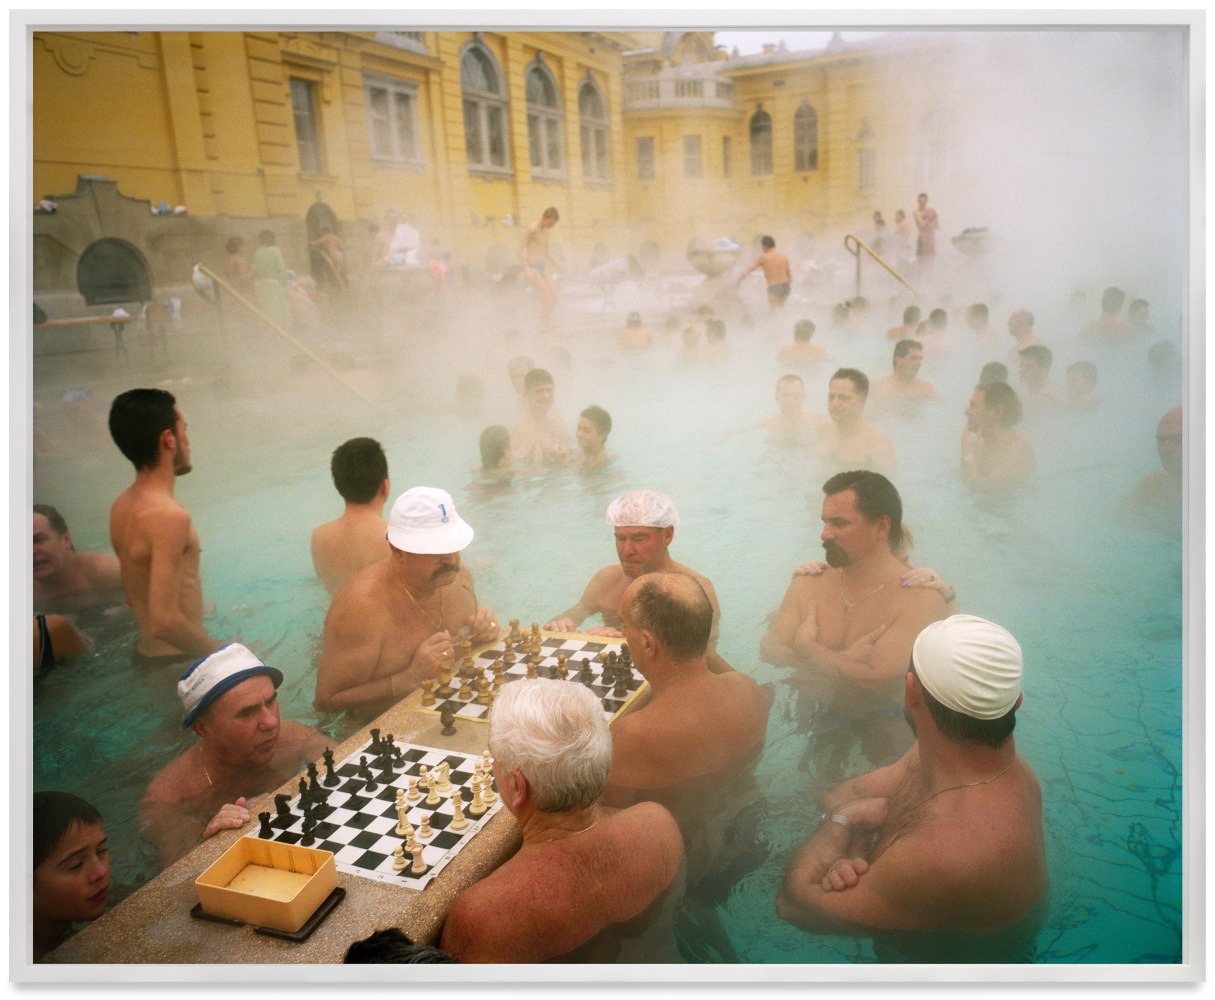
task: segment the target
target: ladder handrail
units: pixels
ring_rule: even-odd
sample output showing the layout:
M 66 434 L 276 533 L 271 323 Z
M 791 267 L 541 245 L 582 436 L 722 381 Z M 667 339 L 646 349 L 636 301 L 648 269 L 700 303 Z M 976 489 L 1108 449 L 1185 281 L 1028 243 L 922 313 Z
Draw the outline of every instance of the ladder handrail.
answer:
M 205 265 L 199 264 L 197 269 L 214 282 L 216 286 L 223 289 L 272 329 L 315 362 L 319 366 L 368 405 L 374 407 L 372 401 L 323 360 L 279 325 L 233 287 L 223 278 Z
M 896 271 L 888 264 L 870 247 L 853 234 L 849 233 L 844 238 L 845 249 L 857 259 L 857 295 L 860 296 L 860 268 L 861 258 L 860 254 L 862 249 L 899 282 L 906 287 L 918 298 L 920 293 L 912 286 Z M 855 243 L 855 249 L 849 242 Z

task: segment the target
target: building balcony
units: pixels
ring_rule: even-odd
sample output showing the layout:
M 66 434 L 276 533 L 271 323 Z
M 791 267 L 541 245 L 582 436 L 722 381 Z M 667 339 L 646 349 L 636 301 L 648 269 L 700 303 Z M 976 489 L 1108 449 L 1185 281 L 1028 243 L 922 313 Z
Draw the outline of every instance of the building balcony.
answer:
M 625 113 L 642 111 L 719 109 L 731 111 L 737 110 L 734 100 L 734 85 L 732 81 L 710 74 L 691 75 L 672 70 L 645 77 L 626 78 L 624 85 L 625 92 L 624 109 Z

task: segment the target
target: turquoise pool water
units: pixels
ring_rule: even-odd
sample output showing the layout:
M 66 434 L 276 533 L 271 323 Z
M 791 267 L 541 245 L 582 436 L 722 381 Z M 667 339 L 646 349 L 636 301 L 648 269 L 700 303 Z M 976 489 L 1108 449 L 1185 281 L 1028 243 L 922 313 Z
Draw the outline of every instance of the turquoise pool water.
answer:
M 774 700 L 758 781 L 765 800 L 756 819 L 756 865 L 725 893 L 718 915 L 734 955 L 743 963 L 873 962 L 869 942 L 811 936 L 778 921 L 772 904 L 788 857 L 815 825 L 814 768 L 799 770 L 808 737 L 799 734 L 785 673 L 758 660 L 759 640 L 796 564 L 822 555 L 818 539 L 822 473 L 805 455 L 768 445 L 757 431 L 716 445 L 720 434 L 771 413 L 776 353 L 803 307 L 794 302 L 778 324 L 731 328 L 729 361 L 693 364 L 677 361 L 674 336 L 642 354 L 618 355 L 612 331 L 596 318 L 562 341 L 573 361 L 567 368 L 542 344 L 525 344 L 557 380 L 557 407 L 571 424 L 581 408 L 596 402 L 612 412 L 615 466 L 601 474 L 524 477 L 491 496 L 469 488 L 480 428 L 514 420 L 504 358 L 518 349 L 469 326 L 394 349 L 388 357 L 355 352 L 369 369 L 359 377 L 380 408 L 370 409 L 318 373 L 292 374 L 284 351 L 260 339 L 232 357 L 236 379 L 223 378 L 201 341 L 183 348 L 170 372 L 130 378 L 98 356 L 38 362 L 34 397 L 51 438 L 71 443 L 36 460 L 34 496 L 63 508 L 79 547 L 105 547 L 108 505 L 131 475 L 101 426 L 63 416 L 59 401 L 67 387 L 87 385 L 102 416 L 116 391 L 169 377 L 190 428 L 195 471 L 177 485 L 202 537 L 204 594 L 217 605 L 209 630 L 251 644 L 288 676 L 281 693 L 284 716 L 322 726 L 337 737 L 350 729 L 343 718 L 317 718 L 311 707 L 315 662 L 327 600 L 313 576 L 307 547 L 311 528 L 341 511 L 327 471 L 329 454 L 343 439 L 367 433 L 385 443 L 394 494 L 419 484 L 447 487 L 478 534 L 465 554 L 481 599 L 503 619 L 543 620 L 574 602 L 592 571 L 615 558 L 603 508 L 624 489 L 649 486 L 670 494 L 682 516 L 671 554 L 712 578 L 723 608 L 720 651 L 733 665 L 773 688 Z M 984 496 L 955 475 L 963 409 L 984 356 L 961 349 L 923 365 L 944 399 L 913 416 L 876 418 L 895 443 L 906 520 L 916 535 L 915 563 L 935 567 L 956 587 L 963 610 L 999 621 L 1021 641 L 1026 657 L 1025 699 L 1015 736 L 1042 781 L 1051 890 L 1049 915 L 1036 943 L 1035 960 L 1050 963 L 1175 963 L 1182 958 L 1182 538 L 1117 526 L 1115 508 L 1143 474 L 1157 467 L 1152 435 L 1161 412 L 1180 401 L 1180 386 L 1145 381 L 1139 355 L 1102 361 L 1099 411 L 1025 422 L 1041 466 L 1032 484 L 1009 496 Z M 139 676 L 126 664 L 130 622 L 109 617 L 91 622 L 109 649 L 36 679 L 33 709 L 34 787 L 76 790 L 98 804 L 115 845 L 116 881 L 129 889 L 155 874 L 153 855 L 134 832 L 134 806 L 148 778 L 187 743 L 170 679 Z M 810 310 L 833 361 L 805 374 L 809 409 L 824 410 L 827 379 L 837 365 L 854 365 L 876 377 L 890 369 L 884 309 L 866 332 L 832 334 L 818 305 Z M 452 403 L 457 372 L 477 373 L 488 386 L 482 415 L 458 416 Z M 1085 353 L 1062 333 L 1054 338 L 1057 374 Z M 1042 308 L 1038 329 L 1067 329 Z M 949 336 L 962 344 L 966 333 L 956 321 Z

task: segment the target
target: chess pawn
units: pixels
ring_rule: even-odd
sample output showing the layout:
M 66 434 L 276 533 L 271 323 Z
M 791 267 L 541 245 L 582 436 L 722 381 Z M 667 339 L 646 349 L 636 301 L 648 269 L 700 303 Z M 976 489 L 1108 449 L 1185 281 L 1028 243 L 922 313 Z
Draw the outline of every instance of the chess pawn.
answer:
M 462 660 L 460 674 L 464 677 L 472 677 L 475 673 L 475 667 L 473 659 L 471 655 L 465 655 Z
M 489 705 L 489 684 L 483 676 L 476 679 L 475 686 L 477 690 L 476 700 L 478 704 L 485 705 Z
M 423 848 L 419 844 L 412 853 L 412 864 L 410 868 L 410 873 L 414 875 L 424 874 L 429 869 L 423 859 Z
M 421 682 L 423 693 L 420 703 L 423 706 L 431 706 L 436 704 L 435 691 L 438 685 L 437 679 L 426 679 Z
M 509 638 L 511 642 L 517 641 L 520 631 L 519 627 L 520 623 L 518 619 L 510 619 L 508 623 L 510 627 Z
M 407 796 L 407 800 L 417 802 L 421 797 L 418 787 L 418 777 L 411 777 L 410 780 L 409 790 Z
M 441 793 L 446 793 L 451 791 L 453 786 L 450 780 L 450 768 L 446 761 L 439 763 L 436 769 L 438 774 L 437 790 Z
M 509 669 L 516 661 L 517 657 L 513 647 L 508 644 L 502 655 L 502 660 L 505 665 L 505 669 Z
M 464 677 L 458 692 L 457 697 L 462 700 L 471 701 L 473 697 L 473 693 L 470 681 Z
M 488 748 L 482 752 L 481 758 L 482 762 L 482 770 L 487 773 L 490 773 L 492 768 L 493 759 Z
M 430 838 L 433 834 L 433 830 L 430 825 L 429 814 L 423 814 L 420 824 L 415 834 L 416 838 L 420 840 L 425 840 Z
M 453 816 L 450 825 L 450 829 L 455 830 L 460 830 L 465 829 L 468 825 L 468 821 L 463 812 L 463 805 L 462 794 L 458 791 L 452 796 L 453 812 Z
M 557 655 L 556 672 L 557 679 L 564 679 L 568 678 L 567 657 L 565 653 L 560 653 Z
M 487 811 L 487 807 L 484 803 L 482 789 L 482 782 L 475 780 L 472 785 L 473 794 L 472 800 L 469 806 L 469 814 L 473 816 L 481 816 Z
M 405 851 L 404 846 L 397 846 L 394 851 L 394 854 L 392 866 L 394 871 L 401 872 L 405 870 L 407 866 L 404 856 Z
M 526 679 L 537 679 L 536 666 L 535 661 L 529 656 L 527 663 Z
M 428 787 L 429 777 L 429 769 L 427 765 L 421 764 L 419 770 L 419 775 L 418 779 L 420 787 L 424 789 Z

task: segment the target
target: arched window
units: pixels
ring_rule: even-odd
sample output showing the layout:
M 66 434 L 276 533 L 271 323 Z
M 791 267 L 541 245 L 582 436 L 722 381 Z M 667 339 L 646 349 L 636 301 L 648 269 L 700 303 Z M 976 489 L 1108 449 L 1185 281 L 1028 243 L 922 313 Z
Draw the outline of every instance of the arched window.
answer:
M 507 102 L 501 74 L 492 53 L 480 43 L 472 43 L 466 49 L 460 61 L 460 69 L 467 159 L 470 167 L 478 170 L 501 171 L 509 170 L 507 131 Z
M 818 145 L 817 124 L 817 115 L 815 109 L 808 104 L 804 104 L 796 110 L 794 117 L 794 172 L 807 172 L 817 170 Z
M 753 176 L 773 174 L 773 141 L 771 117 L 760 107 L 750 120 L 751 172 Z
M 526 71 L 525 82 L 531 172 L 536 175 L 564 175 L 563 138 L 563 116 L 556 83 L 551 73 L 538 58 Z
M 608 122 L 606 102 L 597 84 L 589 77 L 582 82 L 579 91 L 579 112 L 583 179 L 590 181 L 606 181 L 610 179 L 609 167 Z

